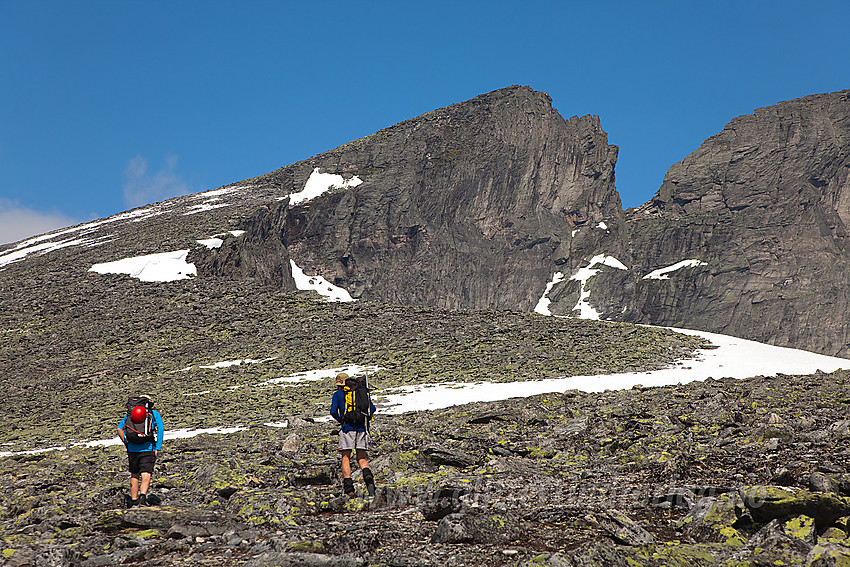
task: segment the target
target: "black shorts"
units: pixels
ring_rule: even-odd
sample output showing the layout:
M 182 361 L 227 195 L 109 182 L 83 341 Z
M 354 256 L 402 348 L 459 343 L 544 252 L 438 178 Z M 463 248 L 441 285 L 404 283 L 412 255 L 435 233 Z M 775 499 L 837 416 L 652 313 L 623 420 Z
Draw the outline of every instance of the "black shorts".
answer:
M 141 452 L 128 452 L 129 470 L 132 474 L 147 473 L 153 473 L 156 457 L 153 451 L 145 451 Z

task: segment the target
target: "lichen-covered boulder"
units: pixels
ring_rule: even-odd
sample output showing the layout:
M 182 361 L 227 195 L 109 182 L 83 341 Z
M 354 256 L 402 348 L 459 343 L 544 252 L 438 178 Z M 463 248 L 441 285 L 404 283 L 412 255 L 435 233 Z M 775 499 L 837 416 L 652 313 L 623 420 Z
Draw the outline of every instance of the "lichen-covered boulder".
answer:
M 746 540 L 745 536 L 736 529 L 743 523 L 748 523 L 747 510 L 741 495 L 734 491 L 723 494 L 718 497 L 704 497 L 700 499 L 689 513 L 676 524 L 685 535 L 697 541 L 702 542 L 724 543 L 734 547 L 740 547 Z
M 761 523 L 765 523 L 775 519 L 803 515 L 814 518 L 818 529 L 824 529 L 843 516 L 850 515 L 850 499 L 829 493 L 816 493 L 784 487 L 768 486 L 755 486 L 742 489 L 743 499 L 754 520 Z
M 806 557 L 806 567 L 850 567 L 850 547 L 832 543 L 820 544 L 813 547 Z
M 524 531 L 517 519 L 508 513 L 460 513 L 448 515 L 440 521 L 431 539 L 431 543 L 478 543 L 505 544 L 522 538 Z
M 785 521 L 773 520 L 756 533 L 734 554 L 728 564 L 733 565 L 771 565 L 802 564 L 813 547 L 816 534 L 814 524 L 814 519 L 807 516 L 798 516 Z
M 600 525 L 616 542 L 634 546 L 655 543 L 655 537 L 645 529 L 618 510 L 610 509 L 598 514 L 596 518 Z

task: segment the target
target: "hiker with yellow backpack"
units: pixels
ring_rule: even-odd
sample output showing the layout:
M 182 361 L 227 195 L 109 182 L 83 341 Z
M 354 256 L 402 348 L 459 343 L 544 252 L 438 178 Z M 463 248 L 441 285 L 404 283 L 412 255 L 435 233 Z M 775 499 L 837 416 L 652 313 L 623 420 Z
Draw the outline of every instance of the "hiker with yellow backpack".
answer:
M 342 459 L 343 491 L 347 496 L 353 496 L 355 492 L 351 468 L 351 453 L 354 451 L 369 496 L 375 496 L 375 487 L 374 478 L 367 457 L 370 439 L 369 434 L 369 422 L 376 409 L 370 398 L 365 377 L 349 377 L 344 371 L 336 376 L 335 384 L 337 389 L 333 395 L 329 414 L 341 425 L 339 436 L 339 450 Z

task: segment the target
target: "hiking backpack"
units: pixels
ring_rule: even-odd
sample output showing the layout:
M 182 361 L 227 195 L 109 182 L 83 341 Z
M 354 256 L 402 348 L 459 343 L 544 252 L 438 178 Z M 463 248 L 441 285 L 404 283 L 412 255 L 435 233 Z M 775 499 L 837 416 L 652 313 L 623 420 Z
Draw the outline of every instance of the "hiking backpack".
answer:
M 342 418 L 344 422 L 356 425 L 364 425 L 371 416 L 371 401 L 369 392 L 367 382 L 365 377 L 350 377 L 345 382 L 344 390 L 345 392 L 345 405 Z
M 125 418 L 124 431 L 124 442 L 137 444 L 146 443 L 155 441 L 154 430 L 154 420 L 152 414 L 153 403 L 148 396 L 130 396 L 127 402 L 127 414 Z M 137 424 L 132 421 L 131 416 L 132 409 L 137 406 L 141 406 L 145 408 L 147 415 L 143 423 Z

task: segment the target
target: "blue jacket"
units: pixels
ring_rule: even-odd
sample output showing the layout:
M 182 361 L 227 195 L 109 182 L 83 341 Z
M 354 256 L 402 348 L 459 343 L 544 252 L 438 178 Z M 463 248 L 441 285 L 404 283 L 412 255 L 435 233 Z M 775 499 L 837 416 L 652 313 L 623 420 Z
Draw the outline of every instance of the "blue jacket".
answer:
M 160 414 L 157 410 L 151 410 L 154 420 L 154 425 L 155 445 L 153 442 L 139 443 L 126 443 L 127 452 L 135 452 L 160 451 L 163 443 L 164 430 L 164 426 L 162 418 Z M 118 424 L 118 429 L 124 430 L 127 415 L 125 415 Z
M 343 388 L 339 387 L 333 395 L 330 410 L 330 415 L 338 422 L 342 425 L 341 432 L 360 431 L 367 431 L 366 424 L 359 425 L 343 422 L 342 416 L 343 416 L 345 409 L 345 392 Z M 370 400 L 371 412 L 373 415 L 376 410 L 375 406 Z

